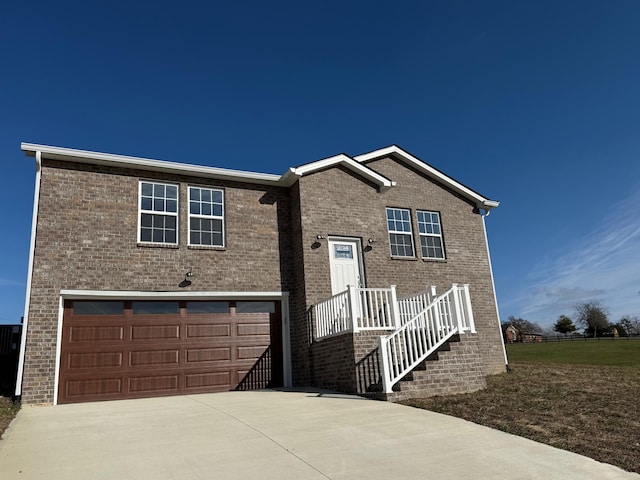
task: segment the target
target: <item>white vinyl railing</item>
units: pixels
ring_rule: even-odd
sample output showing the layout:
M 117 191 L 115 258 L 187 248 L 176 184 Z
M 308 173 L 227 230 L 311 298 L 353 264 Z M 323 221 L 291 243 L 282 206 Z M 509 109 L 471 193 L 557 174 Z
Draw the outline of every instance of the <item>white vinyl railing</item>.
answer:
M 394 285 L 389 288 L 355 288 L 354 292 L 356 296 L 356 304 L 359 310 L 356 315 L 357 319 L 357 326 L 356 331 L 361 330 L 377 330 L 384 329 L 393 330 L 400 325 L 400 317 L 396 293 L 396 288 Z
M 324 301 L 317 304 L 313 307 L 316 326 L 316 339 L 319 339 L 348 332 L 356 332 L 364 330 L 393 330 L 400 325 L 400 317 L 395 286 L 388 288 L 359 288 L 349 285 L 347 290 L 335 295 Z
M 469 332 L 475 333 L 475 328 L 469 293 L 468 284 L 462 285 L 453 284 L 451 289 L 445 293 L 436 297 L 423 309 L 390 335 L 380 337 L 380 359 L 382 370 L 383 389 L 385 393 L 391 393 L 393 386 L 455 334 Z M 410 309 L 418 307 L 423 300 L 417 296 L 405 301 L 405 309 L 401 311 L 400 315 L 407 315 Z
M 351 311 L 349 291 L 348 290 L 335 295 L 324 301 L 319 303 L 314 306 L 314 316 L 316 320 L 316 338 L 323 338 L 347 332 L 353 330 L 353 319 Z

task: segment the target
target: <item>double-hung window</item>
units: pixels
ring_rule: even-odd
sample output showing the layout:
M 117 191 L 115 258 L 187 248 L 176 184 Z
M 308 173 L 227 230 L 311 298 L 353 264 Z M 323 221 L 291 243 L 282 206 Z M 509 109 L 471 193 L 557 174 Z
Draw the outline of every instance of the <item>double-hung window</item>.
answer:
M 389 238 L 392 257 L 397 257 L 414 258 L 414 249 L 411 225 L 410 213 L 408 209 L 391 208 L 386 209 Z
M 417 210 L 417 220 L 419 232 L 422 258 L 427 259 L 445 259 L 445 255 L 443 243 L 440 216 L 438 212 L 426 211 Z
M 224 191 L 220 189 L 197 187 L 189 187 L 189 245 L 197 246 L 225 247 L 224 221 Z
M 141 181 L 139 185 L 139 219 L 138 242 L 177 245 L 178 241 L 178 185 Z

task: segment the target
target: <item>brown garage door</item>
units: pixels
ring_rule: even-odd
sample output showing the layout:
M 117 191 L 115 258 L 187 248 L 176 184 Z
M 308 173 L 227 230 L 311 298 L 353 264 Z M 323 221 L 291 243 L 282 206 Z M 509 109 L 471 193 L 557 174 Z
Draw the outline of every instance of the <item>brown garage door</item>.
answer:
M 65 301 L 62 338 L 58 396 L 58 403 L 64 403 L 239 390 L 256 389 L 283 385 L 280 302 L 268 301 L 77 301 Z

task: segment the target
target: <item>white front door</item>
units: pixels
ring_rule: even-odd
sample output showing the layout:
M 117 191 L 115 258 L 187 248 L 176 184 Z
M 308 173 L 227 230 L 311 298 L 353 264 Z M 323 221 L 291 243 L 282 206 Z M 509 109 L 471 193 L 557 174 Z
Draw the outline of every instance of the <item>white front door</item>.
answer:
M 360 241 L 357 239 L 329 239 L 330 266 L 332 295 L 345 291 L 348 285 L 352 285 L 356 287 L 364 286 L 362 274 L 360 247 Z

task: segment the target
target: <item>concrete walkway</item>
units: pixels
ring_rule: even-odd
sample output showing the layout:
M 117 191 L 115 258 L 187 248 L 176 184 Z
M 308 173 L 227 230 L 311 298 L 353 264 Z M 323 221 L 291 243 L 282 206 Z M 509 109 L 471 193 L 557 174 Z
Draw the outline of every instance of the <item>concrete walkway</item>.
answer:
M 262 391 L 213 394 L 42 407 L 24 407 L 0 442 L 0 479 L 96 480 L 231 479 L 395 479 L 640 479 L 638 475 L 574 454 L 454 418 L 404 406 L 320 391 L 296 392 Z

